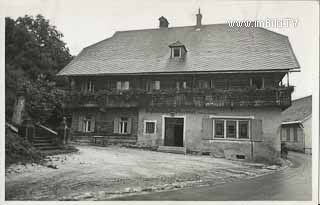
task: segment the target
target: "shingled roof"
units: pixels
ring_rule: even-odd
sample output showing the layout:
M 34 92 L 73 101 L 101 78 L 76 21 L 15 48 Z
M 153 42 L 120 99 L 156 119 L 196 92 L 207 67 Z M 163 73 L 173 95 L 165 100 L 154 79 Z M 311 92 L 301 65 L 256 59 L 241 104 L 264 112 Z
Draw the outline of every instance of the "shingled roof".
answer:
M 215 24 L 213 25 L 202 25 L 200 30 L 196 30 L 195 26 L 165 28 L 125 31 L 116 32 L 113 36 L 83 49 L 77 57 L 72 60 L 69 64 L 58 73 L 58 75 L 89 75 L 112 74 L 130 74 L 153 73 L 207 72 L 244 71 L 285 70 L 300 68 L 289 42 L 288 37 L 262 28 L 233 28 L 226 24 Z M 182 59 L 178 59 L 170 58 L 170 50 L 169 45 L 178 41 L 182 42 L 188 51 L 187 55 Z
M 289 108 L 282 112 L 282 122 L 291 122 L 302 121 L 311 116 L 312 112 L 312 95 L 292 101 L 292 105 Z

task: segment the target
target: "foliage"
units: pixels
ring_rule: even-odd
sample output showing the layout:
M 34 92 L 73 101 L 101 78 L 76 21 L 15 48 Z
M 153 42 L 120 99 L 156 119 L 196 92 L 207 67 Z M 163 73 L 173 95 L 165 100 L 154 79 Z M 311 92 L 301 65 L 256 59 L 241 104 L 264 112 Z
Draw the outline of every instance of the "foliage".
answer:
M 25 140 L 20 136 L 11 131 L 10 129 L 6 127 L 5 134 L 5 165 L 6 167 L 10 165 L 11 164 L 20 162 L 22 163 L 33 162 L 37 163 L 41 161 L 40 160 L 44 158 L 44 155 L 42 154 L 33 147 L 32 144 Z
M 53 117 L 59 118 L 62 117 L 62 111 L 64 95 L 64 91 L 56 87 L 55 82 L 46 79 L 44 75 L 39 75 L 36 81 L 25 81 L 19 90 L 23 92 L 24 96 L 26 96 L 26 101 L 29 103 L 26 103 L 26 108 L 28 115 L 37 121 L 42 123 L 46 122 Z
M 5 22 L 5 64 L 6 86 L 6 116 L 9 117 L 11 115 L 15 98 L 18 90 L 21 86 L 27 82 L 31 82 L 36 81 L 39 75 L 43 75 L 47 80 L 55 81 L 55 74 L 67 64 L 72 58 L 66 45 L 62 40 L 63 34 L 57 31 L 55 26 L 50 25 L 49 21 L 39 14 L 35 17 L 26 15 L 26 16 L 17 18 L 16 20 L 6 17 Z

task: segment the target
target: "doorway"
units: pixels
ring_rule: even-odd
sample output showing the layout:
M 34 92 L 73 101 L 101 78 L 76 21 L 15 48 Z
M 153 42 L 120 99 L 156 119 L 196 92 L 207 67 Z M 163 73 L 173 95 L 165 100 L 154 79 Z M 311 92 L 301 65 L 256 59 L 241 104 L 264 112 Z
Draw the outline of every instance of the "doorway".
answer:
M 165 117 L 164 120 L 165 125 L 164 128 L 164 146 L 170 146 L 183 147 L 184 145 L 184 139 L 183 141 L 184 135 L 184 118 L 172 117 Z

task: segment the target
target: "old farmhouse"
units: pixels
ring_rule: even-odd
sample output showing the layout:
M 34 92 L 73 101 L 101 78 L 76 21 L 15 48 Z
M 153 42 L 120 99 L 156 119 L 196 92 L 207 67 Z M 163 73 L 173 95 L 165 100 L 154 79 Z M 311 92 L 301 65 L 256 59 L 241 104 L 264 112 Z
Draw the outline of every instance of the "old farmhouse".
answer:
M 282 119 L 281 130 L 282 128 L 281 137 L 281 141 L 286 143 L 289 150 L 298 151 L 310 154 L 312 153 L 312 95 L 292 101 L 292 106 L 285 110 L 282 114 Z
M 291 105 L 291 94 L 294 88 L 287 82 L 282 84 L 282 79 L 293 70 L 299 70 L 299 65 L 291 47 L 288 37 L 262 28 L 233 28 L 226 24 L 201 25 L 202 14 L 199 12 L 196 16 L 196 25 L 180 27 L 169 27 L 169 21 L 164 17 L 159 17 L 159 28 L 116 32 L 113 36 L 83 49 L 75 59 L 57 74 L 69 77 L 71 90 L 70 99 L 67 103 L 72 113 L 72 130 L 74 138 L 100 136 L 108 143 L 135 143 L 147 146 L 155 146 L 162 150 L 182 152 L 197 152 L 208 153 L 214 156 L 246 160 L 264 160 L 273 161 L 278 159 L 280 151 L 280 136 L 281 112 Z

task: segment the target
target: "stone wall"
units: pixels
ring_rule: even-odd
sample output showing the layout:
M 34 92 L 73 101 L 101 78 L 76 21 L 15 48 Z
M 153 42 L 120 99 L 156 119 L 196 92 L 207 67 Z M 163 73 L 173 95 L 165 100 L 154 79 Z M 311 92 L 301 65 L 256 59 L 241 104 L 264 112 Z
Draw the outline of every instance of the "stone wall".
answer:
M 226 154 L 232 158 L 232 155 L 245 155 L 245 159 L 250 160 L 253 158 L 257 161 L 275 161 L 278 159 L 280 151 L 280 136 L 281 112 L 280 108 L 272 107 L 268 108 L 259 108 L 223 109 L 213 109 L 179 110 L 176 112 L 169 113 L 161 110 L 151 112 L 144 110 L 139 111 L 138 144 L 155 145 L 163 145 L 163 131 L 164 127 L 162 123 L 164 115 L 175 117 L 185 116 L 185 146 L 188 151 L 192 151 L 211 152 L 213 155 L 225 157 Z M 246 116 L 253 116 L 257 119 L 262 119 L 262 142 L 251 142 L 250 140 L 244 141 L 223 139 L 219 140 L 212 139 L 210 140 L 204 140 L 202 136 L 202 127 L 203 119 L 209 117 L 209 115 Z M 146 135 L 143 132 L 144 120 L 156 120 L 157 131 L 156 134 Z

